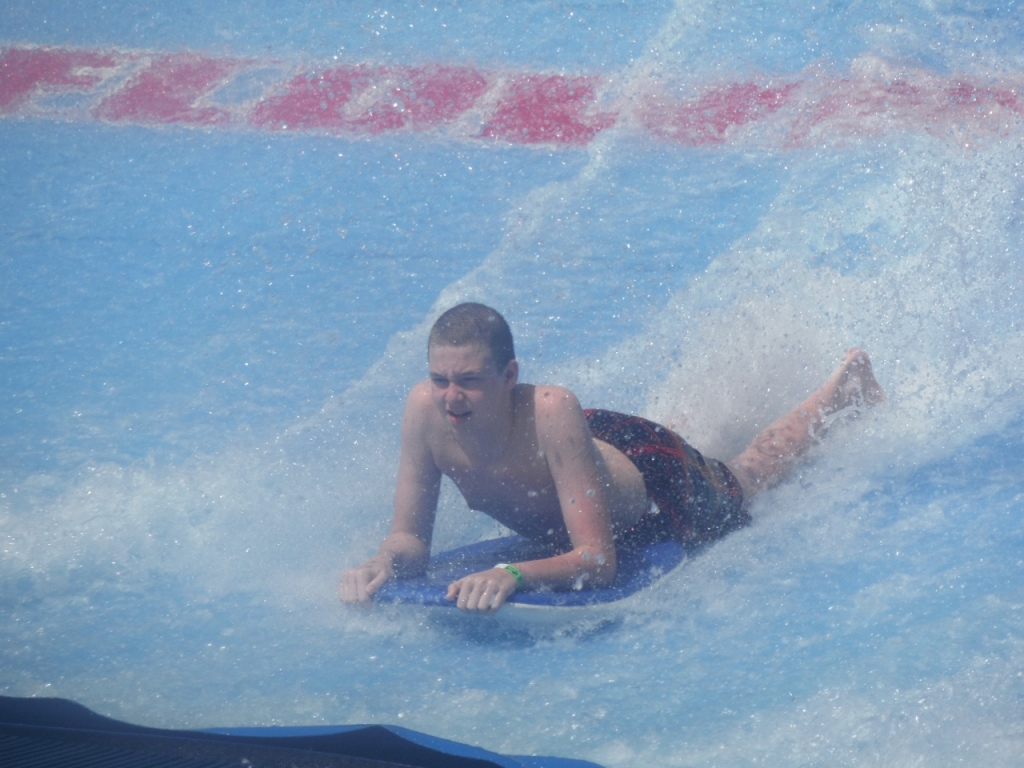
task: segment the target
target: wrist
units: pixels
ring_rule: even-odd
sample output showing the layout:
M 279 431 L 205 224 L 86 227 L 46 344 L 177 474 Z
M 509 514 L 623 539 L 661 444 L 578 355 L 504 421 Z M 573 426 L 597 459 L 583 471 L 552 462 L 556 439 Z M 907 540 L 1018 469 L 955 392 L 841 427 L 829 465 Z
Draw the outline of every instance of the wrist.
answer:
M 384 549 L 382 549 L 372 560 L 377 568 L 388 575 L 388 578 L 394 577 L 405 578 L 410 575 L 416 575 L 410 572 L 410 565 L 407 558 L 403 557 L 402 553 Z
M 429 549 L 417 540 L 411 540 L 412 537 L 397 537 L 391 534 L 382 544 L 375 558 L 380 566 L 399 578 L 406 578 L 420 575 L 426 570 L 429 560 Z
M 523 577 L 521 572 L 516 566 L 506 563 L 499 563 L 494 566 L 494 569 L 504 570 L 513 576 L 516 581 L 516 590 L 519 591 L 523 586 Z
M 396 554 L 392 551 L 381 549 L 375 556 L 371 558 L 371 561 L 375 561 L 384 566 L 391 568 L 394 566 L 396 559 Z

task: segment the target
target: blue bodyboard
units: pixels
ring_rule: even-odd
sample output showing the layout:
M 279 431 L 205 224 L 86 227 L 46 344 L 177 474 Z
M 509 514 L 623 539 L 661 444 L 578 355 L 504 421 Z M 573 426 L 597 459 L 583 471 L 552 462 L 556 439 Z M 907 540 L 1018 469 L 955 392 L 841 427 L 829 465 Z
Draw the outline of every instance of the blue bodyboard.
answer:
M 375 595 L 375 602 L 389 604 L 408 604 L 433 607 L 455 607 L 453 602 L 444 599 L 450 583 L 471 573 L 485 570 L 500 562 L 518 562 L 554 556 L 557 552 L 550 547 L 517 535 L 483 541 L 440 553 L 431 559 L 426 574 L 417 578 L 389 581 Z M 616 578 L 612 585 L 606 588 L 563 591 L 526 591 L 515 594 L 507 602 L 514 605 L 558 608 L 591 606 L 615 602 L 638 592 L 678 566 L 686 557 L 686 550 L 676 542 L 669 541 L 651 545 L 637 550 L 618 552 Z

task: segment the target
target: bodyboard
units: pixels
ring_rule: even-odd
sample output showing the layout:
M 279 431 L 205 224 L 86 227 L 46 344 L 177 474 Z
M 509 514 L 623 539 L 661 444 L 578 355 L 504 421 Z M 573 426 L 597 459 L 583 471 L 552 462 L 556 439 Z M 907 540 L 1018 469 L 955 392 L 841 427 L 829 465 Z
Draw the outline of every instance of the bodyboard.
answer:
M 455 608 L 454 602 L 445 599 L 449 584 L 469 574 L 488 569 L 500 562 L 518 562 L 555 556 L 558 552 L 549 546 L 517 535 L 488 540 L 442 552 L 432 558 L 425 574 L 417 578 L 389 581 L 374 595 L 375 602 L 389 604 L 404 604 L 434 607 Z M 677 567 L 685 558 L 686 550 L 677 542 L 669 541 L 617 553 L 616 579 L 609 587 L 563 591 L 527 591 L 516 593 L 505 603 L 508 608 L 526 608 L 567 609 L 604 605 L 618 601 L 637 593 Z M 504 606 L 497 615 L 505 611 Z

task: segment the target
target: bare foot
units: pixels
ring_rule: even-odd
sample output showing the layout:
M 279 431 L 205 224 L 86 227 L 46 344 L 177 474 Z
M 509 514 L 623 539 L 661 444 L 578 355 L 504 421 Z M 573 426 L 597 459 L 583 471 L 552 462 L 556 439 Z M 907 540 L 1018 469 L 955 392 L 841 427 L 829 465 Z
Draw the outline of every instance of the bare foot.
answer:
M 882 403 L 886 400 L 885 392 L 875 379 L 869 357 L 863 350 L 855 347 L 847 350 L 845 360 L 826 382 L 819 391 L 821 416 L 826 417 L 853 406 L 858 412 Z

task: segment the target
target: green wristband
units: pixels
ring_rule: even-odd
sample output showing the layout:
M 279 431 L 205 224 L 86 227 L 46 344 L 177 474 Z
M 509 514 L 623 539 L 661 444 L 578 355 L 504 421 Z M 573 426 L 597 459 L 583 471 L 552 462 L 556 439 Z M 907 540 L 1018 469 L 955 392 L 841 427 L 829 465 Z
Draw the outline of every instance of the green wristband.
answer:
M 503 569 L 507 571 L 515 577 L 517 584 L 517 589 L 523 587 L 523 578 L 521 572 L 513 565 L 505 563 L 500 563 L 494 566 L 495 569 Z

